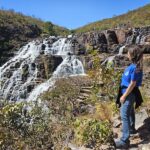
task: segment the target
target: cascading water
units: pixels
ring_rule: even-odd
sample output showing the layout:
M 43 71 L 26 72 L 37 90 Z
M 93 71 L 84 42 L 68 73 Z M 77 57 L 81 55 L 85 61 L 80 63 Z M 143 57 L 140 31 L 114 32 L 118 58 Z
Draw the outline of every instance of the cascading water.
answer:
M 125 48 L 125 45 L 124 45 L 120 47 L 119 50 L 119 51 L 118 55 L 122 55 Z
M 14 101 L 29 100 L 36 100 L 39 95 L 53 86 L 57 78 L 66 77 L 66 76 L 75 75 L 84 75 L 84 70 L 83 66 L 81 62 L 77 57 L 78 56 L 73 55 L 73 51 L 71 42 L 71 38 L 61 38 L 51 37 L 48 39 L 46 39 L 41 42 L 38 40 L 28 43 L 27 45 L 20 49 L 17 55 L 6 63 L 1 67 L 0 68 L 0 98 Z M 57 67 L 53 74 L 51 78 L 40 84 L 37 83 L 38 79 L 38 73 L 39 71 L 37 65 L 35 61 L 41 54 L 46 55 L 61 56 L 63 59 L 62 63 Z M 33 89 L 29 91 L 27 87 L 31 86 L 35 87 Z M 48 40 L 55 41 L 50 45 L 49 46 Z M 42 48 L 43 43 L 45 46 L 44 51 Z

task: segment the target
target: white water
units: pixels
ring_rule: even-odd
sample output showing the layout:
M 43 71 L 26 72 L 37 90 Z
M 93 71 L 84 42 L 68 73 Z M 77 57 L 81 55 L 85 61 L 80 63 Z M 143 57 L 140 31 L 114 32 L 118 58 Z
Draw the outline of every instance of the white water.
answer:
M 104 62 L 103 61 L 101 65 L 106 65 L 107 67 L 112 66 L 114 66 L 115 62 L 115 58 L 120 56 L 123 55 L 123 52 L 125 48 L 125 45 L 121 46 L 119 49 L 119 53 L 116 55 L 110 56 L 107 58 L 106 59 Z
M 141 35 L 138 35 L 136 38 L 136 44 L 139 44 L 141 39 Z
M 125 44 L 124 46 L 120 47 L 118 55 L 123 55 L 123 52 L 125 48 Z
M 74 55 L 67 55 L 73 53 L 72 51 L 71 42 L 71 38 L 59 38 L 51 37 L 48 39 L 55 38 L 55 42 L 49 47 L 46 39 L 42 42 L 38 41 L 34 41 L 29 43 L 25 46 L 20 49 L 17 55 L 6 63 L 1 67 L 0 68 L 0 94 L 1 98 L 9 100 L 18 101 L 25 100 L 32 101 L 37 99 L 40 94 L 52 87 L 57 79 L 58 78 L 64 77 L 72 75 L 83 75 L 84 73 L 84 69 L 82 64 L 80 60 Z M 45 44 L 46 46 L 44 51 L 44 55 L 58 55 L 62 57 L 63 61 L 57 68 L 54 72 L 51 78 L 44 82 L 45 83 L 38 84 L 37 81 L 40 80 L 37 76 L 37 73 L 41 70 L 38 70 L 37 65 L 35 61 L 37 57 L 41 55 L 40 53 L 44 50 L 41 49 L 42 44 Z M 25 68 L 26 66 L 29 72 L 24 82 L 22 76 L 23 72 L 23 68 Z M 27 87 L 31 85 L 34 85 L 34 89 L 30 92 L 27 91 Z M 19 64 L 18 66 L 17 68 L 17 64 Z
M 140 42 L 141 45 L 144 45 L 145 43 L 146 36 L 142 36 Z

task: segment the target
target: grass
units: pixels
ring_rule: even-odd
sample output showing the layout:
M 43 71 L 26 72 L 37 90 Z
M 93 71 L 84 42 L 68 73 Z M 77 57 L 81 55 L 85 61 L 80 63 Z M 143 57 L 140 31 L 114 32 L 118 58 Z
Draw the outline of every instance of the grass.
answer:
M 130 27 L 134 27 L 149 26 L 150 24 L 150 4 L 149 4 L 145 6 L 132 11 L 129 11 L 128 13 L 118 16 L 114 16 L 116 17 L 106 19 L 89 24 L 79 28 L 75 30 L 73 31 L 77 33 L 82 33 L 92 31 L 97 31 L 110 29 L 118 27 L 123 27 L 125 26 Z

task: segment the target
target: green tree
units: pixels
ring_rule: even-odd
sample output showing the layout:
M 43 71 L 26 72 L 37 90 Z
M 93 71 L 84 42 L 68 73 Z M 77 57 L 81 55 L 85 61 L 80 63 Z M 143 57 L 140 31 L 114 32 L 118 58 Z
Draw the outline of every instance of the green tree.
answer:
M 44 25 L 44 32 L 51 35 L 55 35 L 54 26 L 51 22 L 46 22 Z

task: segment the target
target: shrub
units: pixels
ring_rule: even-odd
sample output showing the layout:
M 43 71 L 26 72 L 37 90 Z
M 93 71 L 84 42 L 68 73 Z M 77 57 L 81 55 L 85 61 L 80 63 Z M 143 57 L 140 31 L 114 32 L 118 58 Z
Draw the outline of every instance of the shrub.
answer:
M 76 128 L 75 133 L 75 142 L 79 144 L 79 145 L 83 145 L 83 144 L 87 146 L 89 145 L 95 148 L 95 149 L 99 147 L 101 145 L 105 143 L 112 143 L 113 141 L 111 127 L 109 122 L 107 121 L 100 121 L 95 119 L 91 119 L 87 118 L 89 119 L 76 119 L 75 123 L 74 124 Z

